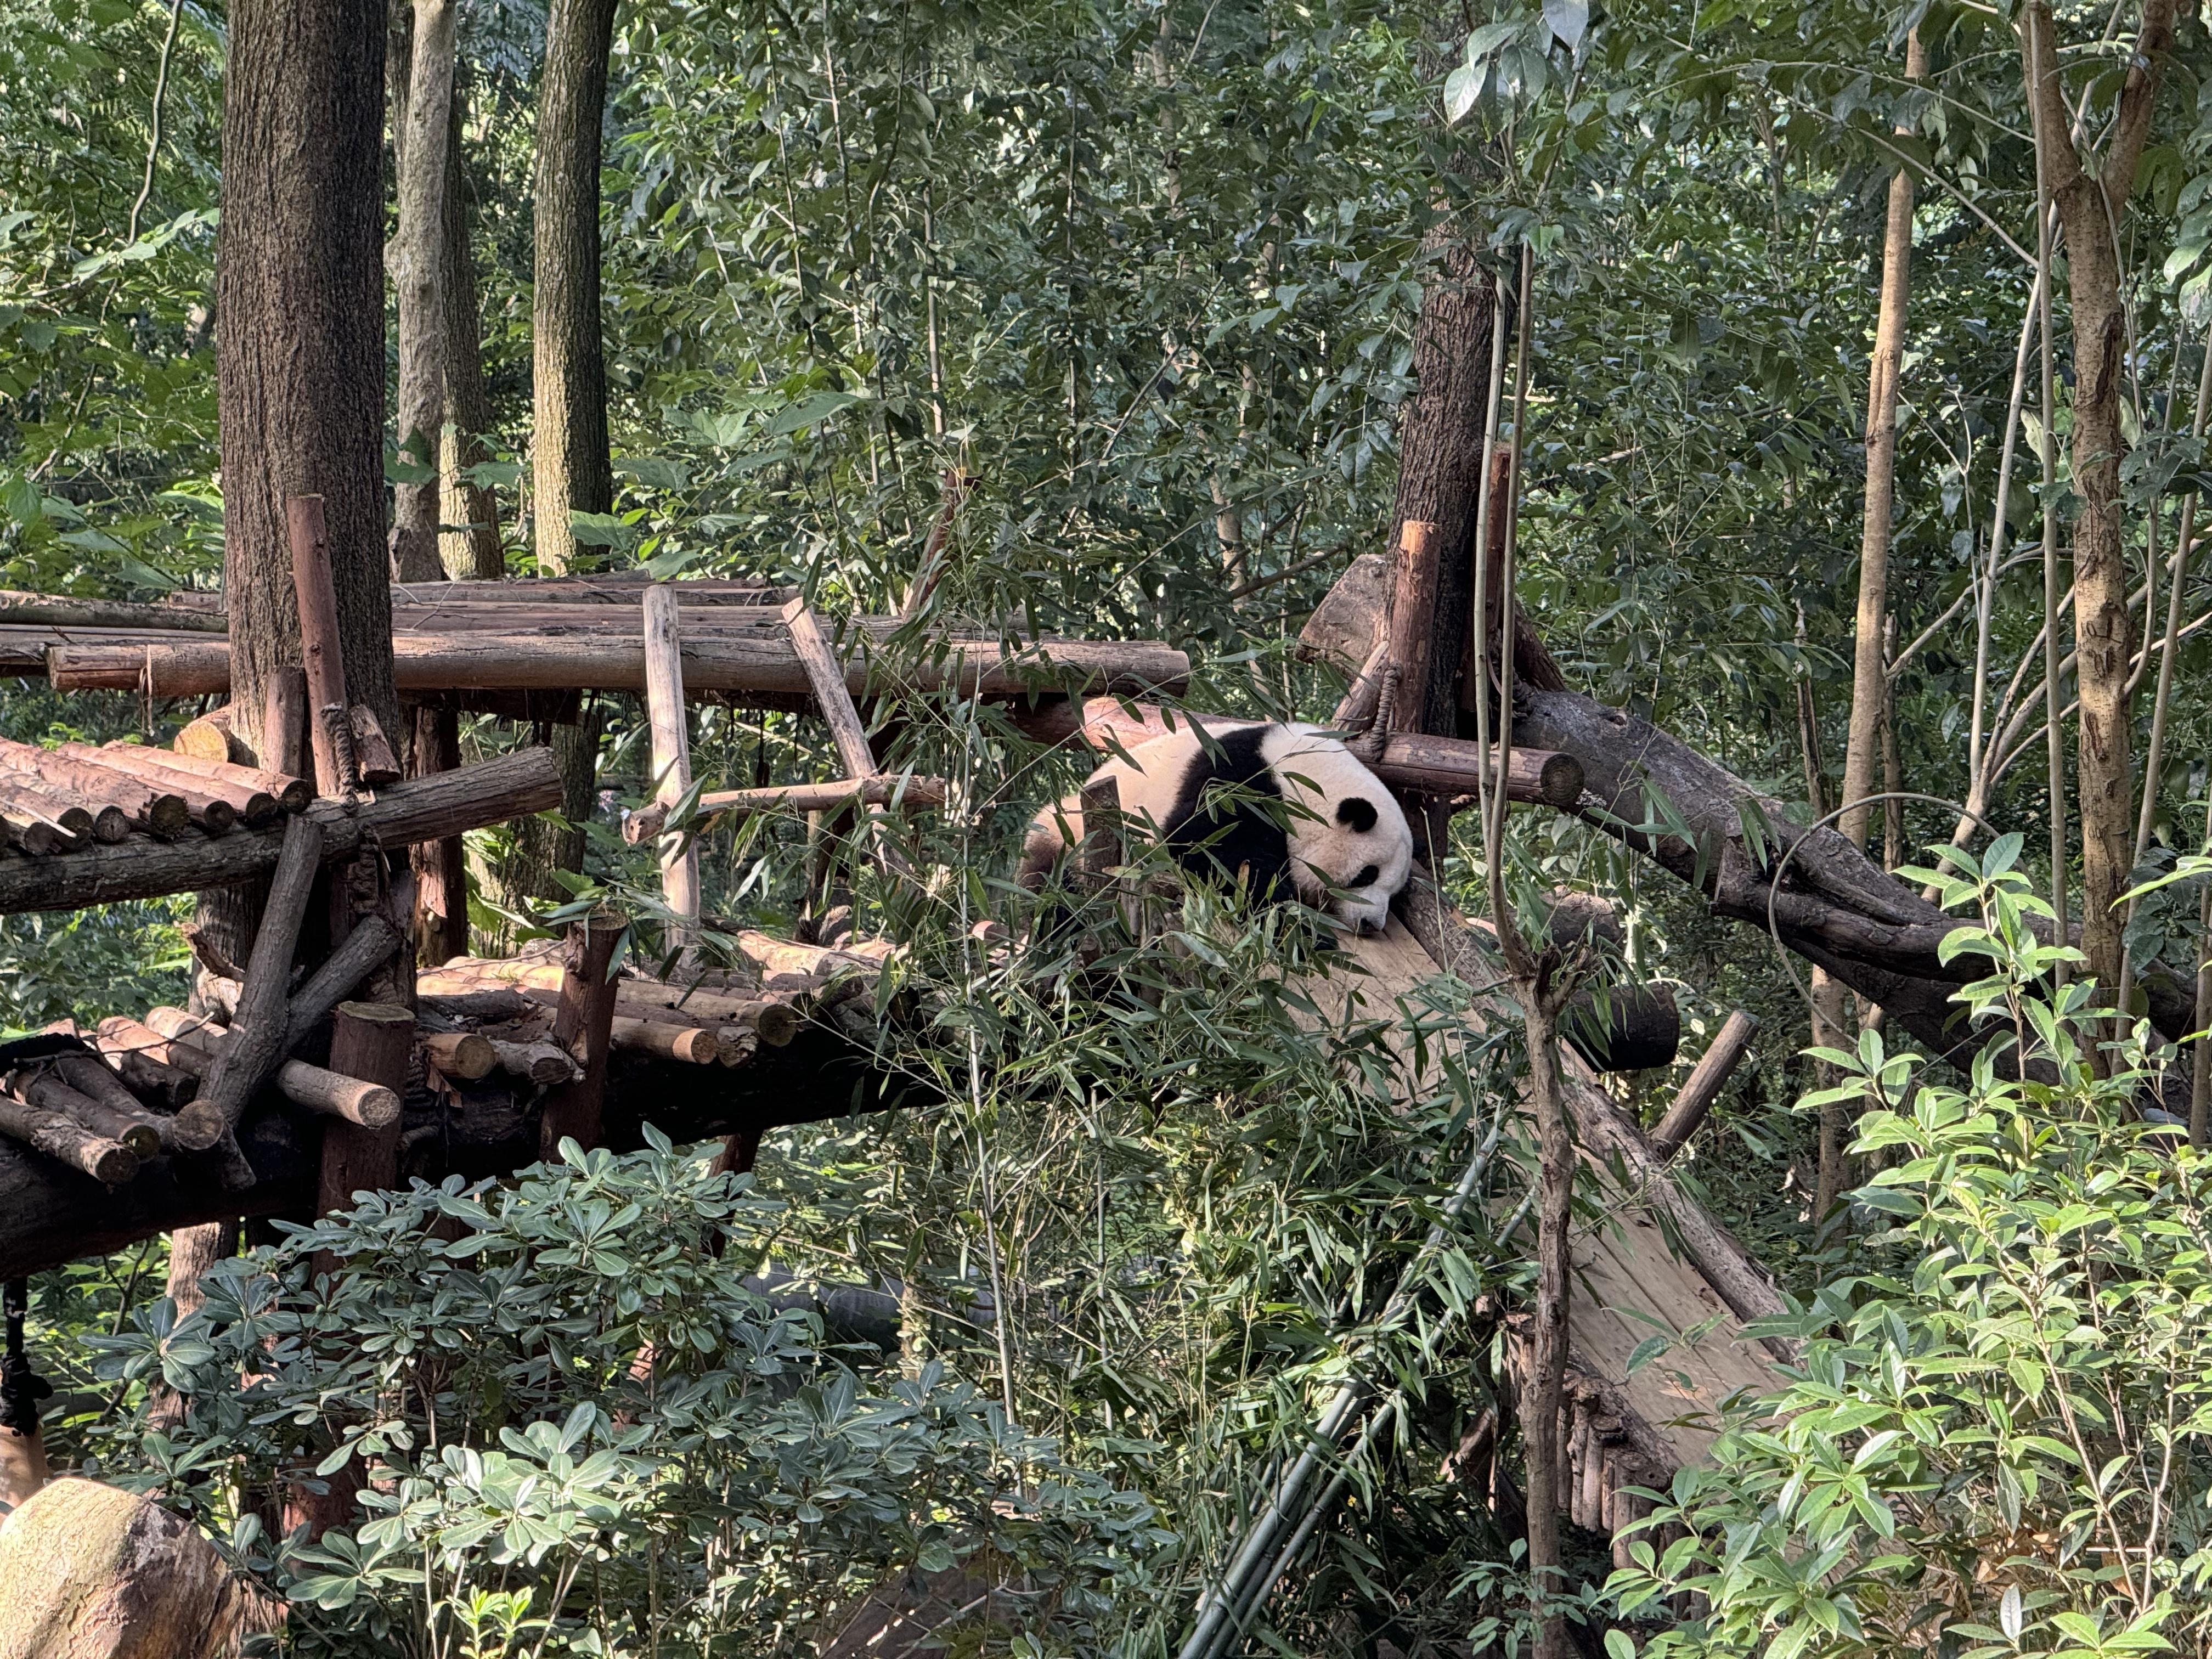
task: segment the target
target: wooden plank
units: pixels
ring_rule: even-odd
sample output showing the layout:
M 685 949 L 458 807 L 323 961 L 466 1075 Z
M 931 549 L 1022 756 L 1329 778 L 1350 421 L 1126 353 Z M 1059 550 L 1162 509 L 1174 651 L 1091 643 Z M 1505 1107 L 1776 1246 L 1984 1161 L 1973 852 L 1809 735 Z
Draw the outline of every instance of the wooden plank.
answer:
M 692 787 L 681 645 L 682 625 L 677 592 L 670 584 L 655 584 L 647 589 L 642 600 L 643 637 L 654 799 L 663 811 L 681 800 Z M 678 921 L 671 932 L 678 949 L 688 951 L 697 946 L 702 902 L 700 860 L 695 839 L 661 848 L 660 864 L 664 900 Z
M 82 908 L 94 904 L 223 886 L 252 879 L 275 867 L 284 831 L 273 826 L 214 838 L 195 836 L 167 844 L 134 837 L 117 846 L 90 848 L 44 860 L 0 858 L 0 914 Z M 395 785 L 349 812 L 340 801 L 319 801 L 293 823 L 311 818 L 325 830 L 326 857 L 344 857 L 366 842 L 393 847 L 452 834 L 557 806 L 562 799 L 557 769 L 550 750 L 532 747 L 461 769 Z

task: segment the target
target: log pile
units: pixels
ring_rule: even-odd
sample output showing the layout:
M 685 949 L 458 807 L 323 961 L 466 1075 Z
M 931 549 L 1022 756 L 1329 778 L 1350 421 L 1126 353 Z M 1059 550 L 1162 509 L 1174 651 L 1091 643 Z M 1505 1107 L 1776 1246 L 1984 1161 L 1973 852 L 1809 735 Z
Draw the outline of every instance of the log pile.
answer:
M 500 1176 L 544 1155 L 544 1126 L 563 1109 L 562 1133 L 621 1151 L 641 1145 L 647 1121 L 680 1142 L 836 1116 L 895 1102 L 872 1058 L 879 1028 L 870 997 L 893 949 L 880 940 L 830 950 L 744 931 L 729 936 L 749 965 L 665 981 L 630 972 L 611 981 L 605 1047 L 562 1042 L 562 992 L 570 979 L 562 943 L 546 942 L 513 959 L 460 958 L 422 975 L 396 1079 L 378 1077 L 342 1042 L 344 1030 L 374 1030 L 377 1006 L 343 1002 L 369 951 L 317 972 L 290 993 L 279 1063 L 236 1119 L 234 1152 L 220 1143 L 195 1149 L 180 1129 L 240 1030 L 220 1010 L 244 1001 L 244 987 L 203 975 L 206 1015 L 165 1006 L 81 1034 L 68 1025 L 0 1049 L 7 1093 L 0 1102 L 0 1280 L 122 1247 L 160 1231 L 234 1216 L 316 1214 L 329 1135 L 379 1135 L 396 1147 L 396 1178 Z M 596 1051 L 602 1060 L 597 1097 L 578 1101 Z

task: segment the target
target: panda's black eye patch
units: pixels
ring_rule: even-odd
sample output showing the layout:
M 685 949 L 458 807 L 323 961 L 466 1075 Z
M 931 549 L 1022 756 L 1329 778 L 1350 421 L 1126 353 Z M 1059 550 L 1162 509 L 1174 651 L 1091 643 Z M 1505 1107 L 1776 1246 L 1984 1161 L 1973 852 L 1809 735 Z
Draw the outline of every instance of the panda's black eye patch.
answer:
M 1373 804 L 1363 797 L 1349 797 L 1339 801 L 1335 811 L 1336 821 L 1358 833 L 1365 833 L 1373 830 L 1378 822 L 1378 813 Z
M 1378 866 L 1370 864 L 1363 866 L 1346 884 L 1350 889 L 1363 889 L 1373 884 L 1379 877 Z

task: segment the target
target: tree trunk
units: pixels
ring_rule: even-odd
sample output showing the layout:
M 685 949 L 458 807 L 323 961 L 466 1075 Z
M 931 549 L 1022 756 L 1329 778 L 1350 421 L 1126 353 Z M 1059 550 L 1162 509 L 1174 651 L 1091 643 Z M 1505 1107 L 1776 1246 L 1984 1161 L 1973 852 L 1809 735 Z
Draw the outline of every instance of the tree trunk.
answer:
M 467 478 L 467 471 L 491 459 L 486 437 L 495 427 L 483 374 L 480 310 L 469 230 L 470 193 L 463 148 L 464 98 L 458 63 L 448 137 L 443 234 L 446 408 L 440 467 L 443 485 L 440 515 L 446 525 L 463 526 L 441 537 L 442 563 L 459 579 L 494 580 L 505 575 L 495 492 Z
M 1415 331 L 1414 369 L 1419 390 L 1407 405 L 1401 430 L 1400 470 L 1388 549 L 1398 548 L 1407 520 L 1431 523 L 1439 560 L 1439 579 L 1425 688 L 1401 688 L 1401 723 L 1431 734 L 1456 735 L 1460 679 L 1471 635 L 1477 508 L 1481 484 L 1485 424 L 1492 356 L 1493 282 L 1469 244 L 1441 226 L 1429 238 L 1426 250 L 1435 257 Z
M 2075 373 L 2073 485 L 2082 499 L 2075 526 L 2073 588 L 2079 705 L 2075 766 L 2084 841 L 2082 945 L 2092 974 L 2109 997 L 2118 985 L 2122 965 L 2121 920 L 2115 908 L 2132 865 L 2131 739 L 2129 675 L 2131 634 L 2119 473 L 2128 449 L 2119 419 L 2127 343 L 2118 236 L 2154 112 L 2161 64 L 2175 38 L 2173 0 L 2143 0 L 2140 31 L 2117 102 L 2105 159 L 2097 173 L 2086 172 L 2070 136 L 2071 113 L 2057 76 L 2055 33 L 2047 0 L 2033 0 L 2022 12 L 2023 62 L 2044 165 L 2066 240 Z
M 440 441 L 446 413 L 444 250 L 455 23 L 454 0 L 414 0 L 411 54 L 404 111 L 394 109 L 398 209 L 392 265 L 398 301 L 398 448 L 403 468 L 420 469 L 423 476 L 396 484 L 392 562 L 395 576 L 404 581 L 437 581 L 446 574 L 439 556 Z
M 322 495 L 350 699 L 371 706 L 387 731 L 398 728 L 392 671 L 382 475 L 384 355 L 380 143 L 386 11 L 368 0 L 236 0 L 230 10 L 217 275 L 222 456 L 225 490 L 225 592 L 230 623 L 232 699 L 238 736 L 258 756 L 267 684 L 302 659 L 285 506 L 288 496 Z
M 550 0 L 538 136 L 533 374 L 535 537 L 540 574 L 568 572 L 577 556 L 568 517 L 572 512 L 607 513 L 613 501 L 600 314 L 600 186 L 601 136 L 615 0 Z
M 591 817 L 596 781 L 595 766 L 602 714 L 595 704 L 586 704 L 577 724 L 554 726 L 551 744 L 562 784 L 563 798 L 558 824 L 534 817 L 518 823 L 514 846 L 502 873 L 501 884 L 511 908 L 532 899 L 564 902 L 572 896 L 554 872 L 581 871 L 586 842 L 583 827 Z
M 1867 846 L 1870 809 L 1862 803 L 1876 791 L 1874 781 L 1880 756 L 1880 727 L 1886 683 L 1884 629 L 1887 612 L 1887 575 L 1894 509 L 1899 389 L 1909 301 L 1914 188 L 1911 170 L 1900 166 L 1891 180 L 1883 251 L 1883 270 L 1866 420 L 1864 514 L 1854 643 L 1853 695 L 1842 787 L 1844 808 L 1838 827 L 1861 850 Z M 1917 29 L 1908 33 L 1906 76 L 1916 82 L 1924 75 L 1924 57 Z

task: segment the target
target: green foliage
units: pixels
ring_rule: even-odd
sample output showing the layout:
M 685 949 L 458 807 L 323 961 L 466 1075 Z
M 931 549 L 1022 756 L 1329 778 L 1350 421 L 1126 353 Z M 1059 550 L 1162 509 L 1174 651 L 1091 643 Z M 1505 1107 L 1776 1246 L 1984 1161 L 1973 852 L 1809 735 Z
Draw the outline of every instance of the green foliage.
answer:
M 781 1209 L 651 1133 L 647 1150 L 621 1158 L 574 1149 L 512 1183 L 380 1194 L 210 1274 L 207 1305 L 181 1321 L 166 1297 L 141 1310 L 125 1333 L 94 1340 L 109 1381 L 178 1390 L 183 1416 L 146 1432 L 140 1465 L 115 1474 L 226 1529 L 237 1559 L 283 1586 L 293 1601 L 295 1651 L 453 1651 L 459 1632 L 487 1655 L 485 1626 L 508 1632 L 530 1652 L 654 1651 L 663 1642 L 723 1652 L 785 1652 L 876 1579 L 901 1568 L 1019 1575 L 1019 1621 L 1036 1654 L 1092 1652 L 1117 1586 L 1172 1540 L 1142 1499 L 1074 1465 L 934 1364 L 870 1384 L 823 1346 L 812 1316 L 774 1310 L 744 1279 L 779 1226 Z M 325 1490 L 349 1469 L 367 1469 L 362 1519 L 312 1546 L 270 1533 L 265 1506 Z
M 1952 933 L 1946 951 L 1988 956 L 1993 972 L 1960 996 L 1993 1036 L 1961 1085 L 1945 1082 L 1868 1032 L 1856 1053 L 1825 1055 L 1846 1073 L 1840 1091 L 1863 1109 L 1858 1150 L 1887 1164 L 1854 1199 L 1887 1224 L 1869 1243 L 1870 1271 L 1827 1285 L 1804 1324 L 1805 1359 L 1788 1389 L 1741 1407 L 1708 1467 L 1684 1468 L 1651 1517 L 1695 1529 L 1659 1554 L 1644 1540 L 1611 1585 L 1626 1612 L 1676 1588 L 1705 1597 L 1707 1614 L 1645 1650 L 1663 1654 L 1874 1655 L 1935 1646 L 1967 1659 L 2201 1650 L 2212 1616 L 2212 1285 L 2203 1155 L 2136 1104 L 2171 1079 L 2142 1026 L 2117 1043 L 2099 1028 L 2079 983 L 2052 999 L 2041 986 L 2057 950 L 2038 942 L 2028 923 L 2048 911 L 2011 866 L 2019 845 L 2007 836 L 1982 858 L 1952 855 L 1948 896 L 1980 908 L 1979 924 Z

